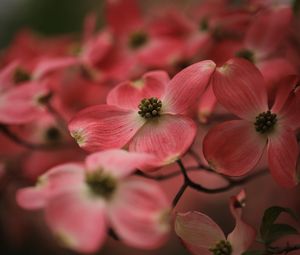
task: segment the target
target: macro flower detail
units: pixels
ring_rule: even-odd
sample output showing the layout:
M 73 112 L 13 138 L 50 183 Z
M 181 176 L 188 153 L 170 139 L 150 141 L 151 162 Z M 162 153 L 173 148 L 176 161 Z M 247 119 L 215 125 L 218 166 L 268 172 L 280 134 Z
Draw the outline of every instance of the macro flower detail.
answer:
M 275 180 L 282 186 L 287 187 L 293 187 L 298 183 L 298 179 L 296 169 L 297 160 L 299 153 L 295 132 L 300 125 L 300 117 L 294 111 L 300 107 L 299 89 L 295 89 L 298 80 L 296 76 L 288 76 L 280 80 L 274 102 L 270 109 L 268 105 L 268 98 L 263 78 L 260 72 L 254 65 L 247 61 L 242 59 L 232 59 L 216 70 L 214 74 L 212 85 L 217 99 L 228 111 L 233 113 L 241 118 L 241 120 L 233 120 L 224 122 L 215 126 L 209 131 L 204 140 L 204 155 L 213 168 L 217 171 L 230 176 L 239 176 L 245 174 L 255 167 L 265 151 L 267 151 L 270 171 Z
M 171 163 L 178 159 L 181 155 L 185 153 L 193 141 L 196 133 L 196 126 L 193 120 L 186 116 L 188 112 L 195 104 L 208 85 L 211 76 L 215 68 L 215 64 L 211 61 L 202 61 L 186 68 L 169 80 L 168 75 L 162 71 L 154 71 L 147 73 L 139 81 L 128 81 L 121 83 L 117 86 L 108 94 L 107 101 L 107 105 L 92 106 L 79 112 L 69 123 L 69 129 L 71 134 L 77 141 L 81 147 L 89 151 L 97 151 L 112 148 L 127 148 L 131 151 L 153 153 L 157 158 L 157 165 L 159 166 Z
M 177 213 L 175 221 L 175 232 L 181 239 L 188 250 L 194 255 L 240 255 L 249 248 L 254 241 L 255 240 L 256 232 L 252 227 L 243 221 L 242 216 L 242 210 L 245 205 L 245 201 L 246 195 L 243 189 L 238 195 L 231 197 L 229 206 L 232 214 L 235 219 L 235 228 L 226 238 L 223 232 L 220 228 L 211 218 L 206 215 L 196 211 L 192 211 L 185 213 Z
M 255 126 L 256 131 L 262 133 L 269 133 L 274 127 L 277 121 L 277 117 L 276 114 L 272 113 L 270 112 L 272 111 L 269 111 L 261 113 L 256 117 L 256 120 L 254 124 Z
M 129 177 L 136 169 L 148 164 L 155 159 L 152 155 L 141 153 L 131 153 L 120 150 L 108 150 L 89 155 L 83 164 L 77 163 L 71 163 L 58 166 L 50 170 L 39 178 L 39 181 L 35 187 L 20 189 L 17 194 L 17 201 L 24 209 L 44 209 L 47 223 L 53 232 L 66 247 L 82 252 L 94 252 L 104 243 L 108 226 L 112 227 L 115 232 L 122 242 L 134 247 L 148 249 L 157 248 L 166 241 L 169 230 L 169 203 L 163 192 L 157 184 L 151 180 L 147 180 L 136 177 Z
M 146 98 L 142 100 L 138 107 L 140 109 L 138 112 L 141 116 L 147 119 L 153 118 L 155 117 L 159 117 L 162 106 L 162 101 L 154 97 L 151 98 L 147 99 Z

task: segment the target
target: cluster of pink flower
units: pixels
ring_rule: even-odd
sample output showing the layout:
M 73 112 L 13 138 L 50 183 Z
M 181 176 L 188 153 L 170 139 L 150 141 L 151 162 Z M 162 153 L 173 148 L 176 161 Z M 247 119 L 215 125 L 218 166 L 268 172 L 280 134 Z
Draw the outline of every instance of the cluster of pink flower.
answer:
M 66 247 L 83 252 L 94 252 L 104 243 L 108 230 L 129 246 L 146 249 L 156 248 L 164 243 L 172 226 L 171 204 L 152 174 L 175 162 L 179 162 L 186 181 L 183 190 L 189 185 L 196 186 L 188 177 L 181 160 L 190 149 L 200 131 L 198 126 L 209 124 L 214 117 L 219 123 L 210 128 L 198 150 L 203 151 L 206 168 L 222 176 L 239 177 L 254 169 L 259 161 L 267 161 L 272 176 L 281 187 L 290 188 L 298 184 L 297 161 L 299 157 L 300 99 L 300 90 L 297 86 L 300 67 L 300 18 L 293 14 L 292 6 L 282 1 L 232 1 L 226 0 L 204 1 L 184 13 L 175 8 L 154 9 L 143 16 L 135 0 L 106 0 L 106 26 L 96 33 L 96 17 L 93 13 L 86 18 L 81 42 L 69 37 L 50 39 L 39 38 L 27 30 L 20 33 L 0 58 L 0 109 L 1 153 L 4 159 L 0 179 L 7 174 L 12 178 L 22 169 L 22 179 L 37 181 L 34 187 L 20 189 L 17 193 L 17 203 L 25 209 L 44 209 L 47 224 Z M 245 194 L 243 190 L 238 196 L 231 198 L 230 207 L 236 221 L 236 229 L 226 238 L 220 228 L 207 216 L 198 212 L 178 213 L 175 218 L 175 231 L 192 253 L 199 255 L 212 254 L 239 255 L 249 248 L 255 238 L 255 230 L 241 219 L 241 209 L 244 204 Z M 9 173 L 8 166 L 17 170 Z

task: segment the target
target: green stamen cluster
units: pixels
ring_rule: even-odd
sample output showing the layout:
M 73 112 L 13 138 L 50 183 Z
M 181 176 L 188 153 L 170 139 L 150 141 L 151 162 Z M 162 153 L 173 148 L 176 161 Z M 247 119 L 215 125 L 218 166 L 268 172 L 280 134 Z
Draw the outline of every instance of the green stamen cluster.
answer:
M 86 182 L 91 190 L 95 195 L 100 196 L 106 199 L 109 199 L 113 194 L 116 189 L 117 185 L 116 181 L 113 177 L 106 174 L 101 170 L 96 171 L 91 173 L 88 173 L 86 177 Z
M 141 116 L 147 119 L 149 119 L 160 116 L 161 106 L 162 108 L 162 102 L 158 98 L 154 97 L 148 99 L 144 98 L 141 102 L 138 107 L 140 109 L 138 112 Z
M 225 240 L 222 240 L 216 244 L 214 248 L 209 249 L 212 253 L 214 255 L 231 255 L 232 253 L 232 247 L 229 241 Z
M 256 117 L 256 120 L 254 124 L 255 126 L 256 131 L 263 134 L 272 130 L 277 121 L 277 115 L 273 113 L 270 112 L 272 111 L 269 111 L 261 113 Z
M 130 38 L 129 43 L 130 48 L 135 49 L 139 48 L 145 44 L 147 43 L 148 39 L 148 35 L 146 33 L 142 32 L 136 32 L 132 34 Z

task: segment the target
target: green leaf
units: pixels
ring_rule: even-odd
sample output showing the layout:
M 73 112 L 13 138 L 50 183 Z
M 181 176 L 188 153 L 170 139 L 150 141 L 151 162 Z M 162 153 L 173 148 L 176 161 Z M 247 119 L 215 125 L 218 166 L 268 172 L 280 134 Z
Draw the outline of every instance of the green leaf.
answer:
M 242 254 L 243 255 L 266 255 L 267 254 L 266 251 L 262 251 L 254 250 L 256 251 L 252 250 L 254 251 L 247 251 Z
M 275 241 L 284 236 L 289 235 L 297 235 L 298 233 L 298 231 L 293 227 L 289 225 L 285 224 L 273 224 L 271 225 L 270 225 L 267 232 L 266 231 L 263 237 L 262 237 L 266 244 L 270 244 Z
M 260 228 L 260 233 L 262 237 L 263 238 L 271 225 L 274 223 L 281 213 L 286 213 L 296 220 L 299 220 L 298 216 L 289 208 L 286 208 L 278 206 L 274 206 L 267 209 L 264 214 Z

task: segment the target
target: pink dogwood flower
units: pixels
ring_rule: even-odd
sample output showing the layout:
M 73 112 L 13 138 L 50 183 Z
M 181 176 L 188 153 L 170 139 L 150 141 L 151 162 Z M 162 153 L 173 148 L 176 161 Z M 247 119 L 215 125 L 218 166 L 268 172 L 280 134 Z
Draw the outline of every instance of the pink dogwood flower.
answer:
M 234 217 L 236 222 L 234 230 L 226 238 L 224 233 L 216 223 L 211 218 L 204 214 L 196 211 L 192 211 L 185 213 L 178 213 L 176 217 L 175 226 L 175 230 L 177 234 L 181 239 L 188 250 L 194 255 L 216 255 L 220 254 L 229 255 L 240 255 L 249 248 L 255 239 L 256 231 L 249 225 L 242 220 L 242 209 L 245 205 L 245 193 L 243 190 L 236 196 L 231 197 L 230 202 L 230 208 L 231 212 Z
M 268 99 L 263 77 L 257 68 L 251 63 L 242 59 L 232 59 L 216 70 L 212 83 L 215 95 L 219 102 L 230 112 L 240 117 L 242 120 L 234 120 L 225 122 L 217 125 L 209 131 L 204 140 L 204 154 L 207 160 L 215 170 L 224 174 L 232 176 L 240 176 L 245 174 L 254 168 L 264 153 L 267 152 L 269 167 L 272 175 L 279 184 L 285 187 L 292 187 L 298 183 L 296 168 L 296 163 L 299 151 L 295 134 L 295 130 L 300 127 L 300 116 L 297 112 L 300 106 L 300 97 L 299 90 L 294 89 L 298 80 L 296 76 L 288 76 L 281 80 L 281 84 L 278 88 L 274 104 L 271 108 L 268 105 Z
M 46 221 L 56 236 L 58 236 L 65 246 L 81 252 L 94 252 L 102 245 L 105 240 L 108 227 L 113 229 L 122 242 L 134 247 L 148 249 L 156 248 L 165 242 L 169 231 L 169 203 L 164 193 L 154 181 L 137 177 L 128 177 L 138 168 L 156 159 L 151 155 L 142 153 L 131 153 L 120 150 L 108 150 L 88 156 L 83 164 L 79 163 L 71 163 L 58 166 L 51 169 L 40 178 L 36 186 L 19 190 L 17 194 L 17 201 L 24 209 L 45 209 Z
M 151 153 L 156 155 L 161 165 L 167 164 L 175 161 L 189 148 L 193 141 L 196 133 L 196 126 L 193 120 L 184 115 L 194 105 L 205 89 L 215 68 L 215 64 L 211 61 L 202 61 L 186 68 L 179 73 L 169 81 L 168 75 L 162 71 L 155 71 L 146 73 L 139 81 L 127 81 L 120 84 L 108 94 L 106 105 L 93 106 L 83 110 L 76 115 L 69 123 L 69 129 L 71 134 L 82 148 L 89 151 L 97 151 L 112 148 L 126 148 L 130 151 L 143 152 Z

